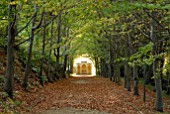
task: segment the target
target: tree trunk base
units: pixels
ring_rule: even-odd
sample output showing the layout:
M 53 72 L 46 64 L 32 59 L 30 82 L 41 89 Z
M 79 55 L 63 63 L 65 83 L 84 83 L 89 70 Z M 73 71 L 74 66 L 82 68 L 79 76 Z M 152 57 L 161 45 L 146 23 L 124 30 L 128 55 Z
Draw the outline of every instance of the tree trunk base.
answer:
M 163 109 L 158 109 L 154 108 L 152 109 L 159 112 L 163 112 Z
M 167 95 L 170 95 L 170 88 L 168 88 L 167 93 Z

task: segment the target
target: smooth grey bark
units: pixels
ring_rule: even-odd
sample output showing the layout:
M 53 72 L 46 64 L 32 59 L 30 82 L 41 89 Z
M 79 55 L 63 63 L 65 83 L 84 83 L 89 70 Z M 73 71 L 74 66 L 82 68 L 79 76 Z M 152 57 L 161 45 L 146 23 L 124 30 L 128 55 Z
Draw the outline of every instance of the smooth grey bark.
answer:
M 66 74 L 64 73 L 66 73 L 67 63 L 68 58 L 68 54 L 65 54 L 64 56 L 63 69 L 62 68 L 63 72 L 62 70 L 63 74 L 62 72 L 63 76 L 61 77 L 66 78 Z M 65 51 L 67 49 L 65 46 Z
M 110 51 L 109 49 L 110 53 L 110 76 L 109 77 L 111 81 L 112 79 L 112 78 L 114 74 L 113 61 L 113 54 L 114 56 L 113 52 L 112 41 L 112 39 L 110 39 Z
M 68 61 L 68 55 L 70 54 L 67 53 L 65 54 L 64 55 L 63 68 L 63 78 L 66 78 L 66 73 Z M 65 31 L 64 36 L 67 38 L 69 38 L 69 27 L 68 29 L 65 25 L 64 29 L 64 33 Z M 65 53 L 69 47 L 70 49 L 70 42 L 67 47 L 66 45 L 64 51 Z M 65 41 L 65 43 L 66 43 L 66 42 Z
M 105 74 L 104 72 L 105 70 L 103 69 L 105 68 L 104 64 L 105 66 L 104 61 L 101 57 L 100 59 L 100 67 L 101 75 L 103 78 Z
M 167 77 L 168 82 L 167 87 L 167 94 L 170 95 L 170 73 L 167 74 L 168 79 Z
M 146 85 L 150 83 L 152 75 L 153 75 L 153 66 L 152 65 L 148 66 L 147 64 L 146 76 L 146 80 L 145 78 L 146 83 L 145 81 Z
M 120 64 L 118 63 L 116 63 L 115 68 L 115 74 L 116 80 L 114 81 L 120 85 L 121 81 L 120 76 Z M 115 48 L 118 52 L 119 48 L 119 46 L 118 48 L 119 42 L 116 41 Z M 118 58 L 119 58 L 119 57 L 118 53 L 115 53 L 115 57 Z
M 98 57 L 96 57 L 94 58 L 95 62 L 96 74 L 98 76 L 100 76 L 99 63 Z
M 30 40 L 28 50 L 28 58 L 26 64 L 25 70 L 23 83 L 22 86 L 23 86 L 25 90 L 27 90 L 28 84 L 28 77 L 29 73 L 30 65 L 32 55 L 33 41 L 34 43 L 35 30 L 39 28 L 41 25 L 43 19 L 44 13 L 45 12 L 42 12 L 41 17 L 41 19 L 38 25 L 36 26 L 35 26 L 37 14 L 37 9 L 36 5 L 33 5 L 34 11 L 34 15 L 35 15 L 33 19 L 32 20 L 32 26 L 30 36 Z
M 58 14 L 57 28 L 57 34 L 58 32 L 57 37 L 57 43 L 58 45 L 61 41 L 61 18 L 62 12 L 60 10 Z M 57 57 L 57 61 L 59 64 L 60 52 L 60 46 L 58 46 L 57 51 L 57 55 L 58 53 Z
M 61 68 L 60 67 L 62 66 L 59 65 L 60 59 L 60 46 L 58 46 L 57 49 L 54 49 L 54 54 L 56 58 L 55 71 L 55 77 L 58 79 L 60 76 L 60 72 Z M 61 40 L 61 18 L 62 12 L 60 9 L 58 13 L 57 27 L 57 44 L 59 44 Z
M 163 112 L 163 106 L 162 91 L 162 87 L 160 73 L 161 72 L 157 71 L 159 68 L 159 59 L 155 58 L 155 60 L 153 62 L 153 73 L 155 82 L 156 96 L 156 102 L 155 109 L 158 111 Z M 158 49 L 157 51 L 158 48 L 157 39 L 154 33 L 154 26 L 155 26 L 153 18 L 150 18 L 150 38 L 152 39 L 153 43 L 152 53 L 154 57 L 157 57 L 158 53 L 157 54 Z M 150 15 L 153 17 L 153 11 Z
M 134 66 L 133 68 L 133 72 L 134 86 L 134 95 L 139 95 L 138 86 L 138 82 L 139 84 L 138 79 L 139 81 L 138 74 L 138 70 L 137 66 Z
M 54 49 L 54 55 L 56 60 L 54 74 L 54 80 L 58 80 L 59 78 L 59 65 L 57 57 L 58 57 L 58 53 L 56 53 L 56 49 Z
M 48 81 L 52 82 L 51 74 L 51 70 L 50 66 L 51 60 L 52 48 L 53 42 L 52 44 L 53 38 L 53 28 L 54 22 L 52 21 L 51 25 L 50 38 L 50 48 L 48 58 L 47 72 L 47 75 Z
M 120 77 L 120 65 L 118 63 L 115 68 L 115 75 L 116 79 L 115 81 L 119 86 L 121 82 Z
M 70 73 L 73 73 L 73 57 L 70 57 Z
M 103 77 L 108 78 L 108 66 L 103 58 L 101 58 L 100 61 L 101 75 Z
M 129 78 L 131 69 L 129 68 L 128 63 L 129 62 L 125 62 L 124 65 L 124 86 L 129 92 L 131 88 L 130 89 L 130 85 Z
M 146 102 L 146 82 L 147 78 L 146 80 L 147 74 L 147 69 L 148 65 L 146 63 L 143 67 L 143 77 L 144 81 L 143 90 L 143 102 Z
M 71 72 L 70 68 L 71 70 L 70 61 L 70 56 L 68 56 L 67 68 L 69 68 L 65 71 L 67 71 L 67 76 L 70 76 Z
M 22 86 L 23 86 L 25 90 L 27 89 L 28 85 L 28 79 L 30 63 L 32 54 L 32 50 L 34 38 L 35 30 L 35 25 L 37 13 L 37 9 L 35 4 L 34 6 L 34 12 L 35 16 L 34 17 L 32 20 L 32 26 L 30 36 L 31 34 L 30 38 L 28 50 L 28 57 L 25 68 L 24 78 Z
M 127 90 L 130 91 L 131 91 L 131 68 L 128 64 L 127 68 L 128 66 L 127 77 Z M 131 41 L 131 37 L 129 32 L 128 36 L 128 40 L 127 45 L 128 51 L 127 49 L 128 52 L 127 53 L 128 55 L 126 56 L 130 57 L 131 51 L 130 47 Z
M 43 29 L 43 31 L 42 35 L 43 33 L 42 47 L 42 53 L 41 51 L 42 55 L 41 53 L 40 66 L 40 73 L 39 74 L 41 85 L 44 86 L 44 81 L 45 83 L 44 76 L 42 75 L 44 60 L 45 62 L 45 53 L 46 39 L 46 26 L 44 26 Z M 43 25 L 45 22 L 45 16 L 43 19 Z
M 153 64 L 153 71 L 155 83 L 156 95 L 156 103 L 155 107 L 157 111 L 163 112 L 163 106 L 162 91 L 162 87 L 161 78 L 159 73 L 157 73 L 158 64 L 160 64 L 156 61 L 154 61 Z
M 12 98 L 13 96 L 13 88 L 14 72 L 14 53 L 15 33 L 16 16 L 16 5 L 9 4 L 8 7 L 8 14 L 9 12 L 8 17 L 8 37 L 7 52 L 7 64 L 5 78 L 4 90 L 8 95 L 8 96 Z M 13 2 L 15 0 L 9 0 L 9 2 Z
M 107 75 L 108 78 L 111 79 L 111 66 L 109 62 L 107 65 L 108 70 Z
M 129 65 L 128 66 L 128 61 L 125 62 L 125 66 L 124 70 L 125 68 L 124 72 L 125 76 L 124 74 L 125 78 L 125 84 L 124 82 L 125 86 L 124 87 L 129 91 L 131 91 L 131 69 Z M 126 46 L 127 49 L 125 51 L 127 52 L 125 52 L 127 59 L 130 55 L 130 51 L 131 53 L 130 49 L 131 39 L 129 33 L 128 36 Z

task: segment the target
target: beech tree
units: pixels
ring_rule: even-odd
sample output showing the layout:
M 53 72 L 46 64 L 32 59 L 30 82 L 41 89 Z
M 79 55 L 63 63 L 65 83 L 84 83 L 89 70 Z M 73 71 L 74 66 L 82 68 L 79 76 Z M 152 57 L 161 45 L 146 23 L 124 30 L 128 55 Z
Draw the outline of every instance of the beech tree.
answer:
M 5 78 L 4 91 L 8 93 L 6 94 L 10 95 L 8 96 L 12 98 L 13 96 L 13 88 L 14 72 L 14 53 L 15 39 L 16 25 L 15 27 L 16 23 L 16 5 L 15 0 L 9 0 L 8 9 L 8 37 L 7 52 L 7 64 Z
M 15 0 L 11 0 L 8 9 L 9 14 L 8 16 L 8 48 L 7 52 L 8 58 L 6 74 L 5 88 L 4 90 L 12 97 L 12 85 L 14 74 L 14 47 L 23 48 L 25 71 L 23 83 L 23 87 L 27 89 L 29 81 L 28 81 L 30 72 L 34 70 L 37 74 L 41 84 L 44 85 L 47 76 L 48 81 L 53 82 L 60 78 L 66 78 L 66 71 L 71 70 L 72 72 L 73 59 L 79 55 L 88 54 L 95 62 L 96 71 L 98 75 L 108 78 L 112 81 L 120 85 L 124 81 L 124 87 L 129 91 L 133 91 L 135 95 L 141 95 L 138 90 L 139 74 L 144 80 L 144 89 L 146 84 L 155 84 L 156 93 L 156 100 L 155 109 L 158 111 L 163 111 L 162 89 L 166 88 L 168 94 L 170 90 L 169 88 L 170 82 L 168 68 L 169 52 L 169 38 L 170 32 L 169 23 L 170 11 L 169 3 L 165 0 L 153 2 L 149 0 L 143 1 L 132 1 L 102 0 L 104 1 L 96 0 L 97 1 L 91 0 L 86 1 L 72 0 L 46 1 L 48 0 L 26 1 L 21 5 L 19 10 L 17 10 Z M 17 44 L 14 44 L 15 38 L 17 38 Z M 144 100 L 146 97 L 145 90 L 144 92 Z M 0 17 L 5 17 L 3 11 L 0 11 L 4 15 Z M 167 84 L 161 83 L 166 80 Z M 18 13 L 18 18 L 16 19 L 16 13 Z M 133 88 L 130 86 L 133 82 Z M 47 66 L 47 70 L 43 68 Z M 16 27 L 16 22 L 17 20 L 17 30 Z M 0 31 L 5 25 L 2 28 L 0 25 Z
M 28 83 L 28 77 L 30 64 L 32 53 L 33 44 L 35 32 L 36 29 L 40 27 L 42 21 L 43 13 L 42 11 L 42 15 L 41 20 L 37 26 L 34 24 L 36 24 L 37 10 L 37 6 L 33 4 L 34 12 L 34 16 L 32 20 L 32 26 L 31 30 L 30 43 L 28 50 L 28 58 L 26 64 L 24 78 L 23 82 L 23 86 L 26 90 L 27 89 Z

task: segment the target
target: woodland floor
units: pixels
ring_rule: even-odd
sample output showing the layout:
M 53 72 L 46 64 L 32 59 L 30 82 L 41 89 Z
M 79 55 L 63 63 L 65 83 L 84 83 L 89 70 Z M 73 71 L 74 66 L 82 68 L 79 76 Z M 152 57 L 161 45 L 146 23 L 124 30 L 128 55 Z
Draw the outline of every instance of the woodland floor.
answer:
M 44 86 L 44 88 L 31 90 L 31 92 L 26 92 L 22 95 L 21 99 L 25 102 L 25 105 L 23 109 L 20 109 L 20 113 L 37 114 L 111 114 L 109 113 L 116 114 L 155 114 L 158 112 L 153 111 L 155 100 L 154 92 L 147 90 L 147 99 L 146 103 L 143 103 L 142 86 L 138 88 L 140 88 L 140 96 L 135 96 L 134 97 L 133 92 L 129 92 L 122 87 L 124 86 L 120 86 L 112 82 L 108 79 L 99 77 L 88 77 L 84 78 L 83 77 L 79 78 L 70 78 L 61 80 L 55 83 L 49 83 Z M 164 99 L 164 113 L 166 114 L 170 114 L 170 100 L 166 99 Z

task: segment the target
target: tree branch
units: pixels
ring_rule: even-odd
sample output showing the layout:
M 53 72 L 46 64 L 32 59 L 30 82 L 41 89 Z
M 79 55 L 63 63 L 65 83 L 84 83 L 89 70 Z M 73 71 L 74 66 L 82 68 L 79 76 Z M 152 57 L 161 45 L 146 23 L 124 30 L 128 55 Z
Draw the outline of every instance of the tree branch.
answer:
M 18 46 L 23 44 L 31 39 L 31 35 L 29 38 L 24 40 L 25 41 L 22 41 L 19 43 L 15 45 L 15 47 L 19 47 Z M 35 35 L 38 34 L 39 31 L 38 30 L 35 34 Z
M 167 30 L 170 35 L 170 29 L 165 27 L 160 23 L 159 22 L 158 20 L 157 20 L 152 16 L 145 10 L 144 10 L 148 16 L 154 20 L 157 24 L 165 30 Z
M 47 26 L 56 18 L 59 16 L 57 15 L 55 16 L 49 21 L 43 25 L 42 24 L 39 28 Z
M 31 37 L 29 37 L 29 38 L 15 45 L 15 47 L 17 47 L 22 44 L 30 40 Z
M 159 44 L 161 42 L 165 41 L 165 40 L 170 38 L 170 36 L 168 36 L 166 37 L 159 40 L 157 40 L 159 41 L 154 44 Z
M 141 30 L 137 28 L 136 28 L 139 32 L 140 30 L 140 34 L 141 33 L 152 42 L 154 41 L 148 36 L 150 35 L 148 35 Z
M 54 49 L 54 54 L 56 58 L 58 55 L 57 53 L 56 55 L 56 49 Z
M 30 20 L 29 20 L 25 26 L 18 31 L 15 35 L 16 36 L 26 28 L 27 28 L 30 23 L 32 20 L 36 15 L 36 13 L 34 13 Z
M 41 19 L 39 23 L 36 27 L 33 27 L 34 30 L 38 29 L 39 27 L 40 29 L 40 25 L 41 26 L 44 15 L 44 11 L 42 11 L 41 15 Z

